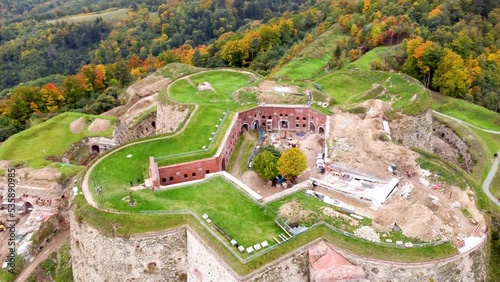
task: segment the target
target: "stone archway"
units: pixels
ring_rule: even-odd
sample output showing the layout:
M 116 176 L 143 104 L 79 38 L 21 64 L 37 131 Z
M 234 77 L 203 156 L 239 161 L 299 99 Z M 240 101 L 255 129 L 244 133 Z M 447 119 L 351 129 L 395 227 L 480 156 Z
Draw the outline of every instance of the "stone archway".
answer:
M 34 208 L 32 204 L 33 203 L 31 203 L 27 201 L 26 201 L 23 206 L 23 210 L 26 212 L 31 212 Z
M 313 132 L 316 132 L 316 129 L 315 131 L 316 127 L 315 124 L 312 122 L 310 122 L 309 125 L 309 130 Z
M 320 126 L 319 128 L 318 126 L 318 133 L 320 134 L 324 134 L 325 132 L 324 128 Z
M 98 154 L 100 153 L 100 149 L 98 145 L 93 145 L 92 144 L 91 149 L 92 154 Z
M 241 132 L 249 131 L 249 128 L 248 123 L 247 125 L 246 123 L 242 125 L 241 128 Z

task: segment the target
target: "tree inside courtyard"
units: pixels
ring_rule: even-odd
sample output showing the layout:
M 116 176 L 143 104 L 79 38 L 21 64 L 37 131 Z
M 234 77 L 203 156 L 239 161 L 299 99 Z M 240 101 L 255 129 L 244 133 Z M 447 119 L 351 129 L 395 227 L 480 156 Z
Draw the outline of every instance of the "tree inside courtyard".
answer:
M 277 169 L 279 174 L 283 176 L 285 179 L 290 180 L 294 182 L 297 177 L 307 168 L 307 158 L 301 150 L 297 148 L 290 148 L 282 154 L 278 161 Z
M 252 169 L 262 178 L 266 180 L 271 180 L 275 178 L 278 174 L 277 166 L 279 157 L 274 154 L 269 150 L 261 150 L 254 158 L 252 162 Z

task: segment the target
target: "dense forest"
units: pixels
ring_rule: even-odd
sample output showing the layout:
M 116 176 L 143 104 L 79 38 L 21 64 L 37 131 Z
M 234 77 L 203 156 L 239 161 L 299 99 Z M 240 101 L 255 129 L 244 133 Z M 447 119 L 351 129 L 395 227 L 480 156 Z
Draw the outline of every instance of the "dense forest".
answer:
M 232 0 L 145 0 L 141 1 L 53 0 L 8 0 L 0 2 L 0 97 L 0 141 L 28 126 L 35 120 L 68 110 L 92 113 L 100 113 L 120 103 L 118 95 L 123 87 L 168 63 L 178 62 L 205 67 L 233 66 L 250 68 L 264 75 L 272 74 L 302 50 L 318 36 L 334 25 L 344 36 L 339 45 L 331 50 L 333 56 L 326 67 L 331 70 L 340 69 L 366 52 L 379 46 L 399 44 L 399 52 L 384 60 L 371 65 L 373 69 L 402 71 L 419 79 L 428 87 L 448 95 L 465 99 L 496 111 L 500 111 L 500 0 L 372 0 L 356 1 L 292 0 L 254 1 Z M 92 22 L 45 21 L 63 16 L 102 10 L 110 8 L 128 8 L 129 12 L 122 18 L 108 21 L 97 16 Z

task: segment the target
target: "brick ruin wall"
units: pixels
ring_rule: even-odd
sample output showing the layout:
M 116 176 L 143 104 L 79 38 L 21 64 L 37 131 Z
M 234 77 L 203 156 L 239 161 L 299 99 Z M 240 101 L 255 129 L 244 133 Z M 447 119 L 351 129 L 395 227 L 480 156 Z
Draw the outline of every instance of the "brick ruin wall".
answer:
M 189 107 L 180 105 L 158 104 L 157 111 L 150 114 L 140 122 L 133 126 L 129 123 L 122 121 L 119 122 L 114 132 L 114 139 L 118 145 L 127 143 L 137 139 L 152 136 L 158 134 L 162 134 L 176 132 L 181 124 L 190 116 Z
M 156 112 L 153 112 L 147 117 L 136 125 L 131 127 L 127 123 L 120 121 L 117 126 L 115 130 L 113 135 L 113 139 L 115 140 L 118 145 L 127 143 L 140 138 L 151 136 L 156 134 Z
M 162 167 L 158 168 L 159 175 L 158 179 L 155 183 L 159 182 L 162 186 L 167 185 L 181 183 L 204 178 L 206 174 L 225 170 L 236 145 L 239 137 L 243 130 L 250 130 L 255 129 L 255 124 L 262 128 L 262 124 L 266 125 L 268 120 L 271 120 L 273 130 L 286 129 L 281 126 L 285 120 L 294 126 L 289 130 L 299 130 L 320 132 L 320 128 L 325 129 L 327 116 L 305 106 L 299 106 L 295 107 L 289 106 L 260 106 L 253 109 L 241 112 L 233 119 L 231 128 L 226 133 L 223 145 L 219 149 L 215 157 L 207 159 Z M 157 169 L 150 164 L 150 171 Z
M 146 235 L 131 236 L 127 238 L 106 236 L 83 221 L 78 223 L 72 211 L 70 215 L 71 227 L 71 254 L 75 281 L 241 281 L 279 281 L 304 282 L 309 281 L 307 245 L 268 264 L 243 277 L 239 276 L 209 247 L 188 227 Z M 363 268 L 369 280 L 373 282 L 384 281 L 400 282 L 441 281 L 486 281 L 487 243 L 485 239 L 478 247 L 466 253 L 438 261 L 419 263 L 396 263 L 370 259 L 347 252 L 332 246 L 336 251 L 352 263 Z

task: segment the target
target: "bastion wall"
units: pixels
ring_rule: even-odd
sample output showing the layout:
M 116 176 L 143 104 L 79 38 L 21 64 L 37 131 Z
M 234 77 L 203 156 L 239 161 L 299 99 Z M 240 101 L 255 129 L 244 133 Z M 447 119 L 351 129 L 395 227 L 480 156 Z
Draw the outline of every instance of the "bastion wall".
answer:
M 136 235 L 128 237 L 110 237 L 103 234 L 82 219 L 79 223 L 72 211 L 70 215 L 71 231 L 71 254 L 75 281 L 197 281 L 265 281 L 281 281 L 304 282 L 309 281 L 308 256 L 307 251 L 309 246 L 315 244 L 317 240 L 262 267 L 243 277 L 238 275 L 189 227 L 185 227 L 143 235 Z M 478 246 L 468 252 L 442 260 L 419 263 L 399 263 L 369 259 L 332 246 L 337 252 L 353 264 L 361 266 L 370 281 L 415 282 L 420 281 L 486 281 L 487 263 L 487 240 L 483 240 Z

